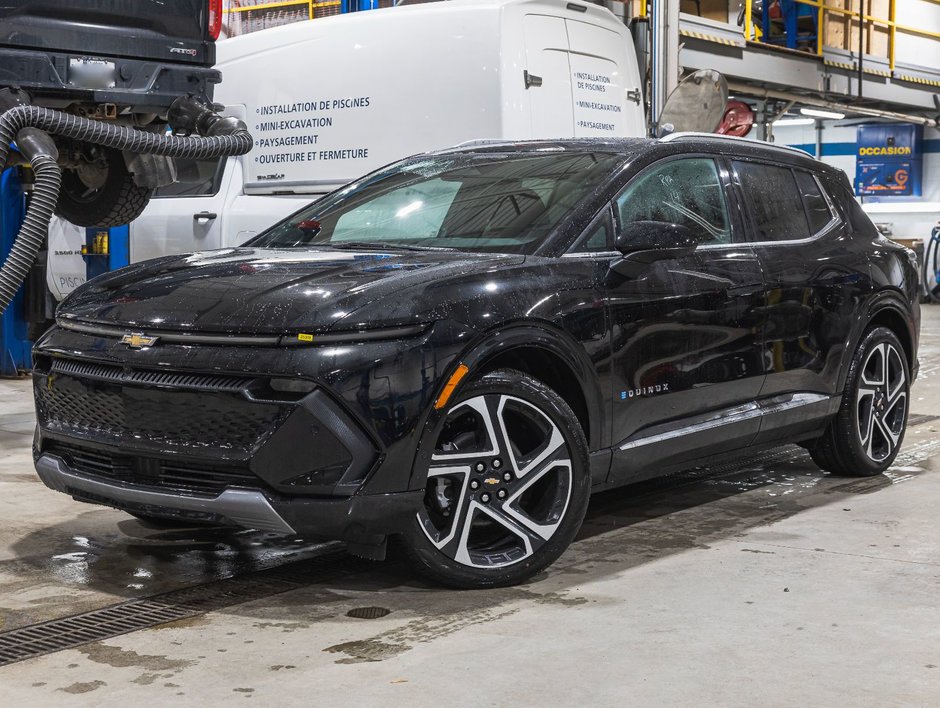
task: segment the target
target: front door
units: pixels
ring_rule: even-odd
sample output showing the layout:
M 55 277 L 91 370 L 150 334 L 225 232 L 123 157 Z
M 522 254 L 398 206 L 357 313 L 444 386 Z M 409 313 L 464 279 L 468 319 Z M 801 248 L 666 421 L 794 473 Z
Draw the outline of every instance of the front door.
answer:
M 613 404 L 612 417 L 614 449 L 613 478 L 620 481 L 638 476 L 644 470 L 655 476 L 667 465 L 701 457 L 703 446 L 710 452 L 721 452 L 746 446 L 758 431 L 759 414 L 754 403 L 765 380 L 759 345 L 763 298 L 763 279 L 759 259 L 744 239 L 741 225 L 732 217 L 730 178 L 721 162 L 709 156 L 672 158 L 655 163 L 630 181 L 615 202 L 614 210 L 623 238 L 629 239 L 631 221 L 661 221 L 687 226 L 700 244 L 690 256 L 655 262 L 641 276 L 627 280 L 611 274 L 607 295 L 612 331 Z

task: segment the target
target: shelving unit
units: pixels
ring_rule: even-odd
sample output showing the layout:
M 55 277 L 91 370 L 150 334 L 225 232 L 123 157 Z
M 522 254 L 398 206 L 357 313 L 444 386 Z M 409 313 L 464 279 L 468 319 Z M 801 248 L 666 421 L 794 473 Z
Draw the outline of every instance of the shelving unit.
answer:
M 224 10 L 223 31 L 224 36 L 230 37 L 301 21 L 313 20 L 346 12 L 347 0 L 289 0 L 277 2 L 267 2 L 263 0 L 227 0 Z

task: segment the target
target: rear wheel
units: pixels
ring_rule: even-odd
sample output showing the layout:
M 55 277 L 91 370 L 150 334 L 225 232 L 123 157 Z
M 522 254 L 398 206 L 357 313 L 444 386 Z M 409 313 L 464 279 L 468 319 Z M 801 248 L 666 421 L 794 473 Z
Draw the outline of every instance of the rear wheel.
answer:
M 58 215 L 73 224 L 84 227 L 106 227 L 127 224 L 141 214 L 149 201 L 153 189 L 138 186 L 135 182 L 132 174 L 128 171 L 122 152 L 118 150 L 93 146 L 92 151 L 77 169 L 70 168 L 63 171 L 61 188 L 56 209 Z
M 865 334 L 851 363 L 839 411 L 823 435 L 810 451 L 814 461 L 822 468 L 837 474 L 852 476 L 871 476 L 881 473 L 892 464 L 902 443 L 906 427 L 909 398 L 909 375 L 907 361 L 902 347 L 896 335 L 886 327 L 876 327 Z
M 416 569 L 435 581 L 455 587 L 470 588 L 504 586 L 521 582 L 547 567 L 568 547 L 581 525 L 590 493 L 587 448 L 578 420 L 562 398 L 540 382 L 514 370 L 490 372 L 468 386 L 450 407 L 435 442 L 429 465 L 424 503 L 404 541 Z

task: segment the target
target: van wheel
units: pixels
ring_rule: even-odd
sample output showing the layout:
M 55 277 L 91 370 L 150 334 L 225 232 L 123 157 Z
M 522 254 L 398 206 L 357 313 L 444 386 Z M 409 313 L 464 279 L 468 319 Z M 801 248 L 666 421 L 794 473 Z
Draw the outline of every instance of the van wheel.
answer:
M 153 189 L 138 186 L 134 181 L 133 175 L 128 171 L 121 151 L 109 148 L 96 148 L 94 162 L 83 163 L 78 169 L 65 169 L 62 178 L 62 184 L 55 213 L 73 224 L 84 227 L 106 227 L 127 224 L 141 214 L 149 201 Z
M 562 398 L 544 384 L 515 370 L 500 370 L 486 374 L 466 387 L 448 410 L 443 424 L 437 427 L 436 439 L 426 471 L 427 481 L 424 503 L 404 539 L 407 554 L 418 571 L 437 582 L 459 588 L 501 587 L 522 582 L 547 567 L 567 548 L 581 526 L 591 492 L 586 440 L 576 417 Z
M 902 347 L 896 335 L 886 327 L 875 327 L 865 334 L 851 362 L 840 408 L 823 435 L 810 450 L 811 456 L 818 466 L 835 474 L 864 477 L 880 474 L 892 464 L 903 441 L 907 419 L 909 399 L 909 375 L 907 361 Z

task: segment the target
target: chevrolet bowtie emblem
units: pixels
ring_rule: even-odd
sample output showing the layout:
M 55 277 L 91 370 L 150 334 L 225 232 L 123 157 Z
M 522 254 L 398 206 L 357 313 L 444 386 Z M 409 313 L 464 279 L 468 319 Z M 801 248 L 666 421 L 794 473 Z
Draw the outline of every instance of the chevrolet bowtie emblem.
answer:
M 152 346 L 158 341 L 159 337 L 145 335 L 141 333 L 129 333 L 124 335 L 119 342 L 126 345 L 133 349 L 140 349 Z

